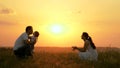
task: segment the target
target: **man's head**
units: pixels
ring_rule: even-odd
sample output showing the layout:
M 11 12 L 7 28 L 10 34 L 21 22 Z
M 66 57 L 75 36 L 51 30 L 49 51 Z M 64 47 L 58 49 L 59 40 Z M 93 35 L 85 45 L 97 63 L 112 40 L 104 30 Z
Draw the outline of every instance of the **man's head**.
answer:
M 32 26 L 27 26 L 26 28 L 26 32 L 28 35 L 33 33 L 33 29 Z

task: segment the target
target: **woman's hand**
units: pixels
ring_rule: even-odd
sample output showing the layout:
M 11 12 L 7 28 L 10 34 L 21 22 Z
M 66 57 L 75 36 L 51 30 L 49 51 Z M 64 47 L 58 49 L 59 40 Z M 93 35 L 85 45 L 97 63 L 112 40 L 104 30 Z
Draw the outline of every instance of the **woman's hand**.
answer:
M 75 46 L 72 46 L 74 52 L 74 50 L 77 50 L 81 52 L 85 52 L 84 48 L 79 48 Z
M 73 50 L 73 51 L 77 49 L 79 49 L 75 46 L 72 46 Z

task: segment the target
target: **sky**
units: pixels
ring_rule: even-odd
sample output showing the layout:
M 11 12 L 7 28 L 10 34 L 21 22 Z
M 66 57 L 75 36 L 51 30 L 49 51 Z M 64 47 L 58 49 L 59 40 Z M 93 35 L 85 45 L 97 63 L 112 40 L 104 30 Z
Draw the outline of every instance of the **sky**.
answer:
M 97 47 L 109 47 L 107 46 L 114 47 L 120 47 L 120 30 L 119 32 L 120 26 L 120 0 L 11 0 L 0 0 L 0 27 L 1 31 L 0 38 L 0 46 L 6 47 L 11 46 L 9 47 L 13 47 L 16 39 L 25 31 L 26 26 L 30 25 L 33 26 L 34 31 L 39 31 L 40 33 L 40 37 L 39 35 L 38 41 L 35 46 L 48 47 L 65 47 L 78 46 L 82 47 L 84 43 L 82 39 L 81 38 L 82 32 L 88 32 L 88 34 L 92 37 L 93 41 Z

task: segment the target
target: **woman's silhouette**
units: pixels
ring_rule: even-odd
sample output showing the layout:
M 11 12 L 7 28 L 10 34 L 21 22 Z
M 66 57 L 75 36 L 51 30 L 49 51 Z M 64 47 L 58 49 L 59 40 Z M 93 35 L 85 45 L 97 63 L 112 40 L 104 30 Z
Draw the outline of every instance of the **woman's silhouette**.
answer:
M 98 54 L 96 50 L 96 47 L 93 42 L 91 38 L 88 34 L 87 32 L 83 32 L 82 36 L 81 37 L 84 41 L 84 47 L 83 48 L 79 48 L 75 46 L 71 47 L 74 49 L 72 50 L 78 50 L 79 51 L 79 55 L 82 60 L 88 60 L 95 61 L 93 60 L 97 61 Z

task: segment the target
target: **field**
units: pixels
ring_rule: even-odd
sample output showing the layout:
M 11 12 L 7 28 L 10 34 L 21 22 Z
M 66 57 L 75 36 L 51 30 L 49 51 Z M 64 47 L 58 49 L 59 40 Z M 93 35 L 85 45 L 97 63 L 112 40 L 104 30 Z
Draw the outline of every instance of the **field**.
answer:
M 120 68 L 120 49 L 118 48 L 97 48 L 99 54 L 98 61 L 94 62 L 90 61 L 83 61 L 79 59 L 81 58 L 79 58 L 77 53 L 79 52 L 75 51 L 73 52 L 71 48 L 62 48 L 52 47 L 54 48 L 50 47 L 38 47 L 40 48 L 35 48 L 34 58 L 30 57 L 26 59 L 19 59 L 15 57 L 12 51 L 12 48 L 0 48 L 0 68 Z

